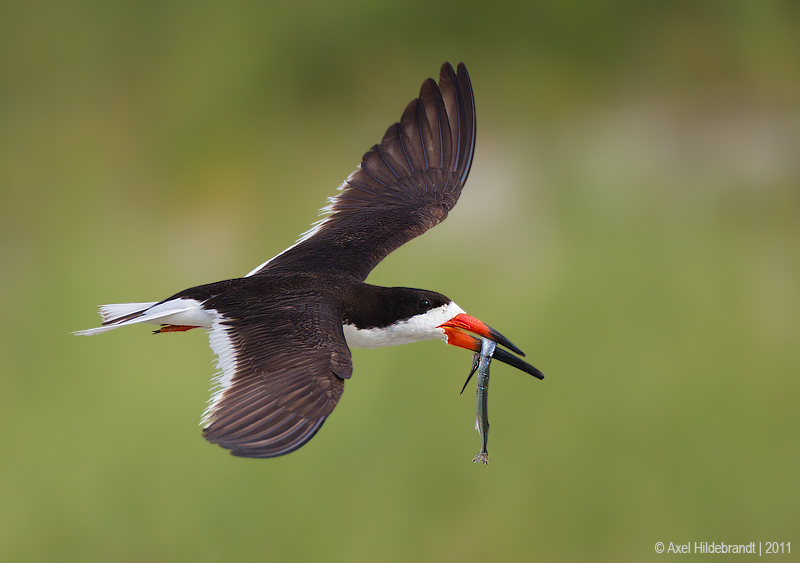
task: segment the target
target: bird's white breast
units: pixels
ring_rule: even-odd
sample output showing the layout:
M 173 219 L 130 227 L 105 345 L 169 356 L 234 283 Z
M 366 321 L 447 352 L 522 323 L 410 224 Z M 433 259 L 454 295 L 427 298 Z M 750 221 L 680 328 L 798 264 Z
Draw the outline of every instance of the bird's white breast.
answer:
M 410 318 L 396 322 L 386 327 L 362 329 L 350 324 L 345 323 L 343 327 L 345 339 L 350 348 L 376 348 L 404 344 L 433 339 L 446 339 L 445 334 L 440 325 L 457 315 L 465 312 L 457 304 L 451 302 L 445 305 L 430 310 L 423 314 L 416 315 Z

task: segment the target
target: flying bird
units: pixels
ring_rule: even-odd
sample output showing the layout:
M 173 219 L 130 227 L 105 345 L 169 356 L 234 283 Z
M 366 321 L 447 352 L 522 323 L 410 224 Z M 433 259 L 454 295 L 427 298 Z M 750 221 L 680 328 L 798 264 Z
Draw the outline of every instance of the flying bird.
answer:
M 160 325 L 156 333 L 178 332 L 201 327 L 208 329 L 211 348 L 218 358 L 214 390 L 201 422 L 203 437 L 239 456 L 257 458 L 277 457 L 298 449 L 315 435 L 336 406 L 353 371 L 350 348 L 374 348 L 437 338 L 472 351 L 481 351 L 481 337 L 490 339 L 517 354 L 525 355 L 505 337 L 471 316 L 445 295 L 431 291 L 400 287 L 387 288 L 364 283 L 371 270 L 393 250 L 444 220 L 459 198 L 473 162 L 476 134 L 475 108 L 471 82 L 463 62 L 455 70 L 447 62 L 441 67 L 439 83 L 429 78 L 422 85 L 419 96 L 408 104 L 399 122 L 389 127 L 380 143 L 372 147 L 322 211 L 326 215 L 290 247 L 242 277 L 193 287 L 158 302 L 101 305 L 102 326 L 75 333 L 88 336 L 139 322 Z M 540 371 L 499 346 L 493 357 L 542 379 Z

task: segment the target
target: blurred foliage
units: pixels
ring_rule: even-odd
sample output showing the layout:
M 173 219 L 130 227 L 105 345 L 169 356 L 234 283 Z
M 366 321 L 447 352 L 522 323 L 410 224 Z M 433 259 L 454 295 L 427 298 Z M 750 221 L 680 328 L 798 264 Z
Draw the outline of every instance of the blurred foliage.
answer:
M 654 542 L 799 541 L 800 277 L 800 8 L 791 1 L 427 2 L 32 2 L 0 2 L 0 285 L 5 311 L 0 340 L 5 455 L 0 467 L 0 558 L 4 561 L 640 561 L 655 557 Z M 359 160 L 444 60 L 467 62 L 476 89 L 479 145 L 469 185 L 446 223 L 395 252 L 368 281 L 440 290 L 517 342 L 548 376 L 540 383 L 495 363 L 490 406 L 492 463 L 487 469 L 469 463 L 479 446 L 472 391 L 456 395 L 471 363 L 468 353 L 433 343 L 354 353 L 356 371 L 338 408 L 310 445 L 282 459 L 238 460 L 201 440 L 197 426 L 214 369 L 203 332 L 153 337 L 140 326 L 88 339 L 68 334 L 99 321 L 92 308 L 101 303 L 158 299 L 192 285 L 239 276 L 292 243 Z

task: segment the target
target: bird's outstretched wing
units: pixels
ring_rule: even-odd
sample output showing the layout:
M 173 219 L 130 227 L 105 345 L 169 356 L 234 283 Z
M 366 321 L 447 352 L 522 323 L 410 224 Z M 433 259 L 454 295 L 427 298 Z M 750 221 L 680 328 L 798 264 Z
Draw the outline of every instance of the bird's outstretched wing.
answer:
M 441 67 L 439 83 L 429 78 L 422 85 L 419 97 L 408 104 L 399 122 L 389 127 L 380 144 L 374 146 L 364 155 L 359 168 L 348 177 L 323 212 L 329 213 L 293 246 L 252 271 L 249 275 L 293 271 L 346 273 L 362 282 L 374 267 L 393 250 L 444 220 L 457 201 L 470 170 L 475 146 L 475 112 L 472 86 L 465 66 L 461 62 L 456 73 L 448 62 Z
M 206 439 L 232 451 L 236 456 L 261 458 L 281 456 L 299 448 L 314 436 L 336 405 L 344 389 L 344 380 L 352 374 L 351 356 L 343 335 L 340 312 L 320 301 L 275 299 L 269 300 L 243 300 L 227 294 L 207 301 L 204 306 L 214 310 L 216 318 L 210 330 L 210 345 L 218 357 L 217 389 L 203 418 L 203 434 Z

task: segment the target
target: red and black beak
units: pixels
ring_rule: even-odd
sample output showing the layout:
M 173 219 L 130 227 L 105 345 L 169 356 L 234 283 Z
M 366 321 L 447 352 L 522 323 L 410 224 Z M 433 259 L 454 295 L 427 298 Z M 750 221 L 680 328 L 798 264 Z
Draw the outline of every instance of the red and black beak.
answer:
M 448 344 L 467 349 L 479 353 L 481 349 L 481 340 L 463 331 L 468 331 L 484 338 L 490 339 L 520 355 L 525 356 L 522 351 L 501 334 L 478 319 L 462 313 L 439 326 L 444 330 Z M 544 375 L 541 371 L 514 355 L 499 347 L 494 350 L 493 358 L 523 371 L 539 379 L 543 379 Z

